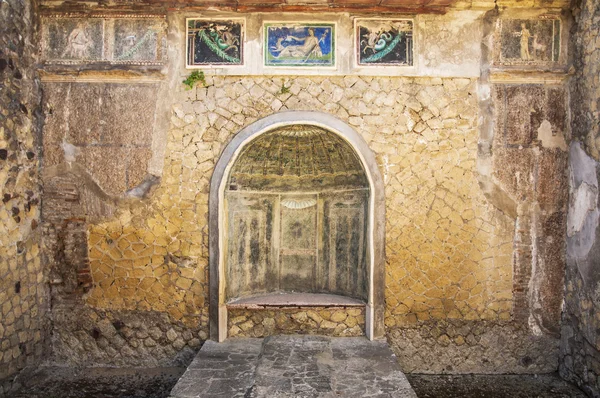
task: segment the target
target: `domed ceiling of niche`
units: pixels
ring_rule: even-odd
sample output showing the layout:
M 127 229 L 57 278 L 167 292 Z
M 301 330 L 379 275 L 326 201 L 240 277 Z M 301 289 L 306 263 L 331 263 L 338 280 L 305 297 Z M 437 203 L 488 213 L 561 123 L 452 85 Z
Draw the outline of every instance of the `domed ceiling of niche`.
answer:
M 317 126 L 303 125 L 294 125 L 280 128 L 263 134 L 248 144 L 235 162 L 230 175 L 229 190 L 268 190 L 291 191 L 310 191 L 323 189 L 368 188 L 368 182 L 359 158 L 349 144 L 335 134 Z

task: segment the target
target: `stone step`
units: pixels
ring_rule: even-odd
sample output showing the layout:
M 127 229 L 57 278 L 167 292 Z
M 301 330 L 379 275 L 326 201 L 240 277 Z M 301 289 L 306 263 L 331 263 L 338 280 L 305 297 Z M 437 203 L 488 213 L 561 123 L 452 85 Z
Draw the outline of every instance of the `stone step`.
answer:
M 326 398 L 341 397 L 360 398 L 364 397 L 417 398 L 405 375 L 401 371 L 394 355 L 384 340 L 370 341 L 363 337 L 294 336 L 273 336 L 262 339 L 244 338 L 231 338 L 222 343 L 207 341 L 171 392 L 171 398 L 234 398 L 321 397 Z

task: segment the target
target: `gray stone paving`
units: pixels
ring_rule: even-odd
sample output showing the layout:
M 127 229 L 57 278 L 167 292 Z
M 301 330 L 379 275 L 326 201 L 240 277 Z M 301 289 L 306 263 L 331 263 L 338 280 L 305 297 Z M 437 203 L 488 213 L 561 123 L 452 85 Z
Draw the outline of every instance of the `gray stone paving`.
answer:
M 222 397 L 261 398 L 294 397 L 301 398 L 324 397 L 338 397 L 416 398 L 416 394 L 401 371 L 392 352 L 385 341 L 370 341 L 363 337 L 350 338 L 317 336 L 275 336 L 262 339 L 229 339 L 223 343 L 207 341 L 170 394 L 172 398 L 203 398 Z

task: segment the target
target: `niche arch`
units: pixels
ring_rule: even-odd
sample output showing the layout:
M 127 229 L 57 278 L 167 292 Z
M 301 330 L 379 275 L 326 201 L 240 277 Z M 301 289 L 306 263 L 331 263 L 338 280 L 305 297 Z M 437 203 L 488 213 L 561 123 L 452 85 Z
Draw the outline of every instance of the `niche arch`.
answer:
M 226 228 L 227 212 L 224 206 L 227 187 L 233 167 L 240 156 L 248 145 L 262 135 L 287 126 L 313 126 L 334 134 L 350 146 L 359 159 L 368 182 L 369 192 L 367 209 L 368 213 L 365 239 L 366 243 L 366 317 L 365 333 L 369 340 L 384 336 L 385 242 L 385 208 L 383 180 L 374 155 L 362 137 L 350 126 L 329 114 L 313 111 L 286 111 L 274 114 L 259 120 L 243 129 L 227 144 L 216 165 L 211 179 L 209 199 L 209 307 L 210 339 L 223 342 L 227 336 L 227 320 L 226 239 L 224 235 Z

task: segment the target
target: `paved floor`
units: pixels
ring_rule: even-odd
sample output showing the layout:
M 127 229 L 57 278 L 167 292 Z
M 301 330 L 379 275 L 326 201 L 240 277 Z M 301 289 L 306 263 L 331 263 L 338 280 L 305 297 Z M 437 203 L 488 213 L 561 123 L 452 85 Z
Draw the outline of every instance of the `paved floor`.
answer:
M 399 367 L 393 354 L 385 341 L 368 341 L 365 337 L 354 338 L 311 336 L 275 336 L 262 339 L 229 339 L 223 343 L 206 342 L 185 373 L 171 392 L 171 398 L 211 398 L 215 397 L 266 398 L 292 397 L 301 398 L 365 397 L 390 398 L 417 398 Z

